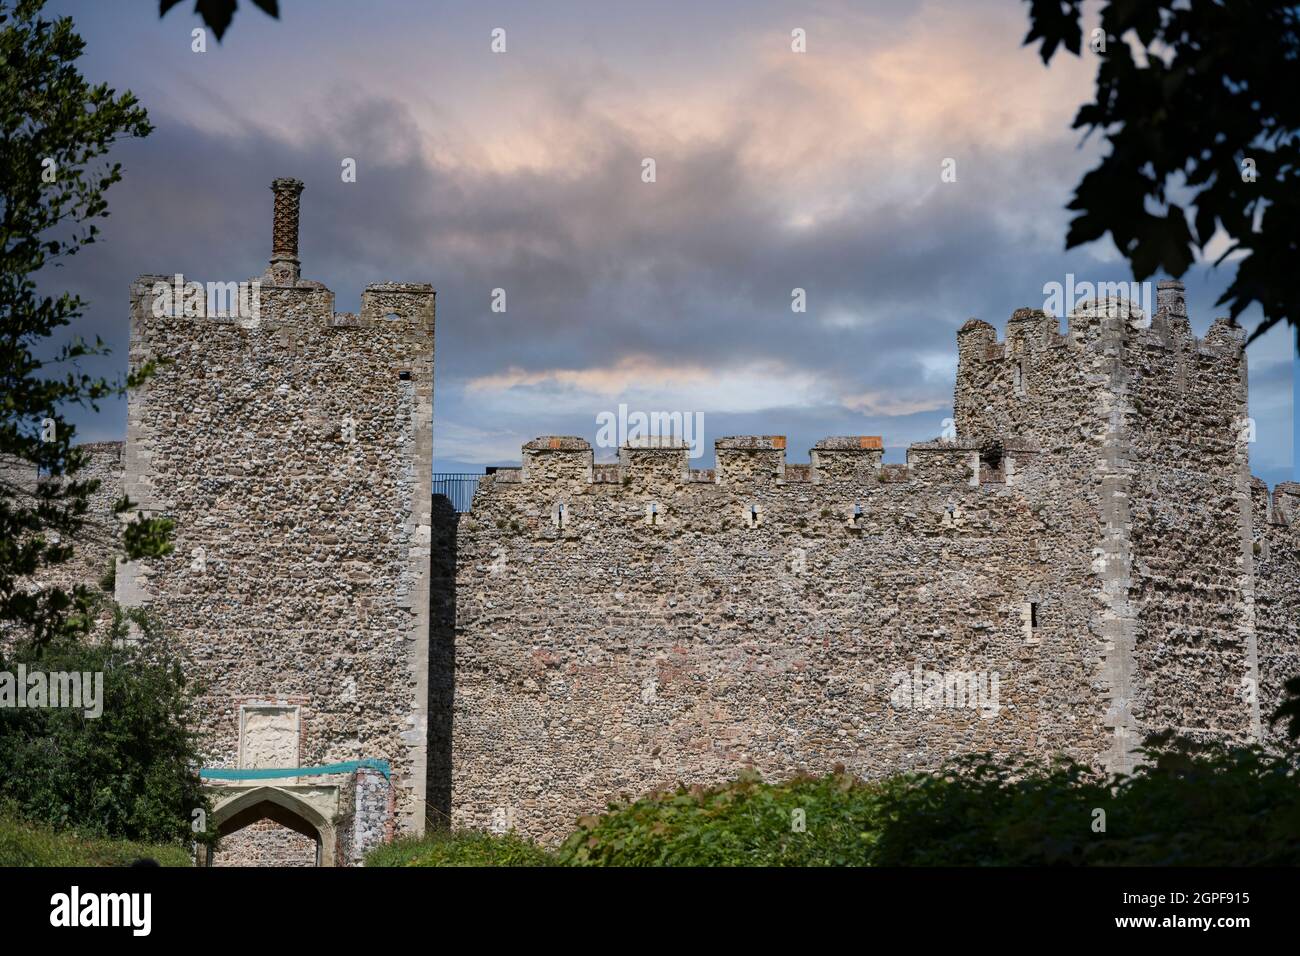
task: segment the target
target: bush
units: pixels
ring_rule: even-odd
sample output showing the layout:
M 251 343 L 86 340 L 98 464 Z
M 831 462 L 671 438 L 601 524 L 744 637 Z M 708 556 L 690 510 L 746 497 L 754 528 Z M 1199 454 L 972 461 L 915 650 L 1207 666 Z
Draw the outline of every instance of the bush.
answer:
M 408 866 L 412 867 L 471 866 L 533 867 L 554 865 L 554 858 L 549 852 L 515 834 L 495 835 L 477 831 L 438 831 L 419 838 L 404 838 L 379 848 L 367 856 L 365 865 L 371 867 Z
M 736 782 L 713 788 L 694 787 L 653 794 L 629 804 L 611 805 L 608 814 L 583 818 L 559 851 L 559 860 L 566 865 L 665 866 L 839 866 L 866 865 L 871 861 L 886 791 L 886 785 L 866 783 L 842 771 L 822 778 L 799 777 L 782 784 L 763 784 L 756 774 L 744 774 Z
M 764 784 L 751 774 L 723 787 L 681 789 L 611 806 L 605 815 L 582 818 L 557 855 L 564 865 L 692 866 L 955 865 L 1294 865 L 1300 863 L 1300 788 L 1295 757 L 1268 755 L 1260 748 L 1194 744 L 1165 734 L 1151 739 L 1144 751 L 1146 763 L 1130 776 L 1108 776 L 1066 759 L 1051 762 L 998 759 L 984 753 L 955 760 L 938 773 L 901 775 L 871 784 L 841 772 L 818 779 L 803 777 L 781 784 Z M 796 811 L 802 811 L 803 833 L 798 830 Z
M 200 758 L 190 716 L 194 693 L 162 632 L 140 613 L 116 610 L 110 634 L 98 642 L 60 641 L 39 648 L 24 644 L 8 659 L 0 658 L 0 669 L 13 673 L 20 662 L 30 671 L 103 673 L 102 716 L 90 718 L 80 708 L 0 708 L 0 794 L 23 818 L 91 835 L 163 843 L 210 842 L 215 833 L 192 833 L 193 810 L 211 814 L 198 777 Z M 124 642 L 128 618 L 140 627 L 139 639 Z

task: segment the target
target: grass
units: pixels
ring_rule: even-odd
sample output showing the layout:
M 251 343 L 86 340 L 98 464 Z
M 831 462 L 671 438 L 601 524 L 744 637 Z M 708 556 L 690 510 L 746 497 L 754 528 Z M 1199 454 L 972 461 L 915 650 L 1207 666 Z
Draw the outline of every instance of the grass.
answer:
M 149 844 L 124 840 L 85 836 L 72 831 L 60 830 L 19 820 L 3 813 L 0 817 L 0 867 L 90 867 L 128 866 L 142 858 L 153 859 L 162 866 L 181 867 L 194 865 L 188 848 L 173 844 Z
M 550 852 L 515 834 L 497 835 L 468 831 L 436 831 L 419 838 L 401 838 L 374 851 L 366 859 L 366 867 L 472 867 L 485 866 L 530 867 L 555 865 L 554 857 Z

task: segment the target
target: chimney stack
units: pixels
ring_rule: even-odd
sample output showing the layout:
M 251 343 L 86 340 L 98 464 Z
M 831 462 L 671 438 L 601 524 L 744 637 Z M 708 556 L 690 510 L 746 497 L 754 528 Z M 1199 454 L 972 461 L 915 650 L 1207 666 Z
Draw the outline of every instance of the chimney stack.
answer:
M 294 286 L 300 277 L 300 261 L 298 257 L 298 246 L 300 195 L 304 185 L 302 181 L 291 178 L 276 178 L 270 187 L 274 194 L 273 233 L 273 246 L 268 273 L 276 285 Z
M 1187 319 L 1184 284 L 1179 280 L 1162 280 L 1157 283 L 1156 302 L 1156 315 L 1166 319 Z

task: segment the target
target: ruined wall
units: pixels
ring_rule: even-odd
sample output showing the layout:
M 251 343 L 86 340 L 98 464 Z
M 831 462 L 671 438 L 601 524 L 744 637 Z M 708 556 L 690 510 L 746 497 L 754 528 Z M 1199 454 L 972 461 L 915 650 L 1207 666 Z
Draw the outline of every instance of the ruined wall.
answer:
M 959 751 L 1051 750 L 1090 759 L 1103 736 L 1099 721 L 1082 707 L 1095 675 L 1077 651 L 1087 595 L 1066 590 L 1056 557 L 1078 552 L 1071 525 L 1052 516 L 1051 476 L 1039 472 L 1033 447 L 1009 441 L 1000 468 L 979 467 L 979 442 L 913 445 L 907 466 L 880 466 L 879 439 L 830 439 L 819 443 L 808 466 L 785 465 L 784 438 L 719 440 L 716 473 L 690 471 L 681 448 L 624 449 L 618 466 L 594 466 L 587 442 L 570 438 L 540 439 L 525 446 L 523 469 L 486 478 L 458 530 L 457 616 L 452 741 L 453 823 L 458 826 L 513 828 L 551 841 L 564 835 L 576 815 L 600 809 L 607 798 L 671 785 L 725 780 L 750 765 L 769 777 L 830 770 L 837 762 L 864 776 L 935 766 Z M 924 672 L 997 674 L 997 711 L 959 706 L 919 707 L 899 678 Z M 1031 600 L 1044 602 L 1031 621 Z
M 77 481 L 99 481 L 98 489 L 90 495 L 84 526 L 72 558 L 67 562 L 49 570 L 44 579 L 65 589 L 81 583 L 96 589 L 113 572 L 121 531 L 119 520 L 113 515 L 113 507 L 122 494 L 124 442 L 95 442 L 76 446 L 86 455 L 86 464 L 75 476 Z
M 77 445 L 76 449 L 85 456 L 84 464 L 74 477 L 77 482 L 98 481 L 98 488 L 89 496 L 81 530 L 76 537 L 74 552 L 68 561 L 42 569 L 40 574 L 20 585 L 31 589 L 57 587 L 69 591 L 80 584 L 86 586 L 94 596 L 111 597 L 114 588 L 112 577 L 121 529 L 112 507 L 122 494 L 123 442 L 97 442 Z M 0 460 L 0 479 L 23 494 L 34 494 L 40 481 L 35 466 L 28 462 L 10 458 Z M 31 635 L 12 625 L 0 622 L 0 648 L 10 650 L 16 642 Z M 109 626 L 112 617 L 111 608 L 103 601 L 93 626 L 96 634 Z M 53 533 L 50 538 L 57 543 L 58 535 Z
M 262 284 L 258 317 L 154 316 L 152 284 L 170 277 L 141 277 L 132 288 L 130 366 L 159 361 L 158 374 L 130 395 L 125 489 L 146 510 L 176 520 L 174 555 L 119 570 L 117 594 L 124 603 L 148 605 L 180 640 L 195 679 L 207 686 L 200 717 L 209 766 L 316 765 L 367 757 L 391 762 L 401 830 L 419 831 L 424 821 L 434 296 L 426 285 L 373 285 L 363 294 L 361 315 L 335 314 L 329 289 L 288 276 L 282 285 Z M 270 722 L 251 743 L 242 706 L 278 701 L 297 730 L 275 737 Z

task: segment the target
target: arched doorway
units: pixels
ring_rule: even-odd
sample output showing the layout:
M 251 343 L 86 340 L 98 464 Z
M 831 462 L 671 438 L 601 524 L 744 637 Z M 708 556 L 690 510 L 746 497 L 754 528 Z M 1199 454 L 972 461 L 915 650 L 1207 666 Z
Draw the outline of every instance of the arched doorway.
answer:
M 335 828 L 331 820 L 309 802 L 282 788 L 263 786 L 247 790 L 220 803 L 214 809 L 214 821 L 225 846 L 215 854 L 207 854 L 206 865 L 334 866 L 336 862 Z

